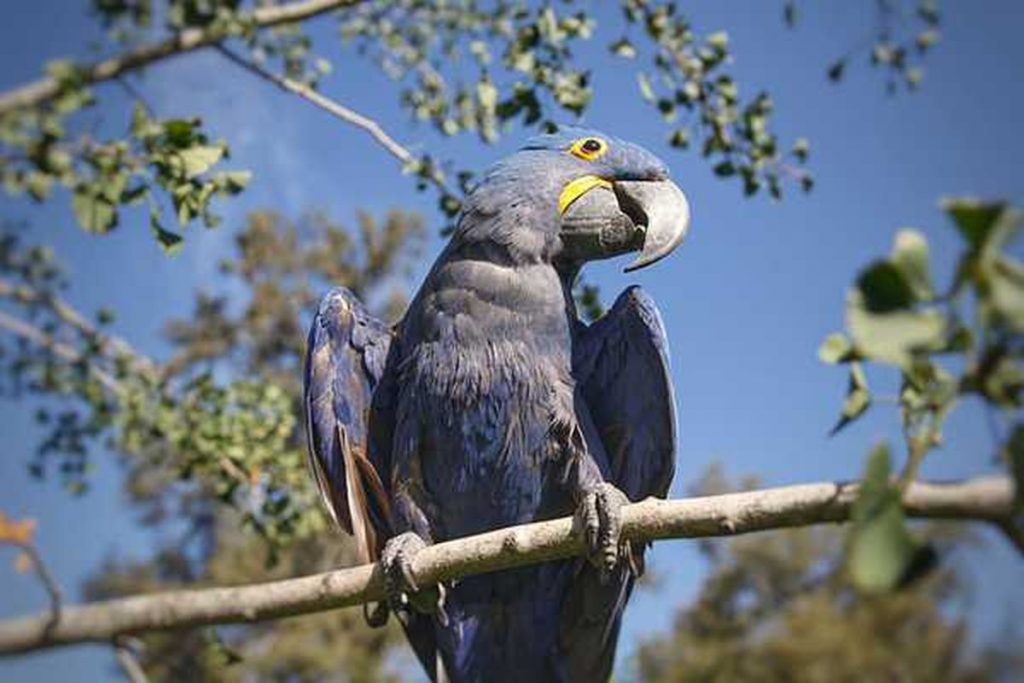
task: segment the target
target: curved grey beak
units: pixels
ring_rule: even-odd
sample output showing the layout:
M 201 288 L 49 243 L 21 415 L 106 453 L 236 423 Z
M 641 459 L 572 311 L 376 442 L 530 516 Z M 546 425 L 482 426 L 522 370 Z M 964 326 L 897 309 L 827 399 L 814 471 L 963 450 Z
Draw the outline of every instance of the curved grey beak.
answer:
M 691 215 L 688 201 L 679 187 L 669 180 L 657 181 L 618 181 L 613 184 L 613 189 L 622 209 L 643 232 L 641 253 L 623 269 L 628 272 L 642 268 L 656 262 L 671 253 L 684 239 L 688 230 Z

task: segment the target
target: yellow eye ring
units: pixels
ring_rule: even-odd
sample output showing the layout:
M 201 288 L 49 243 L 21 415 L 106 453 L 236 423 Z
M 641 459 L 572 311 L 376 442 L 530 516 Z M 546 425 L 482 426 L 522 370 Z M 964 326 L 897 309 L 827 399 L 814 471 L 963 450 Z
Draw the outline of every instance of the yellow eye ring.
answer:
M 570 148 L 568 152 L 577 157 L 589 161 L 593 161 L 603 156 L 608 151 L 608 145 L 606 141 L 600 138 L 594 137 L 586 137 L 575 141 Z

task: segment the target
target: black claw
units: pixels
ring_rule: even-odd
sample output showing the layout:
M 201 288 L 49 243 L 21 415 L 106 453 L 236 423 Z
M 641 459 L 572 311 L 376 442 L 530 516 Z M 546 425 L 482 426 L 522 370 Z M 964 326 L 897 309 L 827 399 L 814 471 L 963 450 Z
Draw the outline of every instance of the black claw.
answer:
M 426 543 L 415 533 L 407 532 L 388 541 L 381 556 L 382 565 L 388 604 L 395 613 L 412 609 L 418 612 L 436 614 L 442 625 L 447 625 L 448 619 L 444 606 L 446 592 L 443 585 L 431 586 L 421 589 L 418 584 L 412 571 L 412 561 L 416 554 L 426 547 Z
M 642 549 L 638 554 L 637 550 L 632 543 L 627 542 L 622 544 L 622 551 L 626 561 L 626 565 L 633 577 L 638 577 L 643 574 L 642 563 Z
M 437 584 L 438 596 L 434 606 L 437 619 L 442 627 L 447 627 L 449 623 L 449 618 L 445 608 L 447 592 L 443 584 Z
M 585 532 L 585 538 L 588 551 L 592 555 L 597 553 L 599 548 L 600 520 L 598 509 L 596 493 L 590 492 L 585 495 L 582 506 L 583 523 Z
M 403 550 L 399 551 L 396 564 L 396 573 L 400 574 L 403 590 L 403 594 L 409 594 L 417 592 L 419 588 L 411 569 L 411 563 L 412 557 Z
M 379 628 L 385 626 L 388 621 L 390 611 L 386 602 L 377 602 L 375 603 L 367 603 L 363 605 L 363 613 L 365 622 L 372 628 Z
M 581 521 L 590 560 L 599 569 L 601 581 L 607 581 L 621 559 L 627 560 L 633 567 L 631 555 L 621 542 L 621 507 L 629 501 L 624 494 L 611 484 L 603 482 L 598 488 L 585 494 L 578 512 Z

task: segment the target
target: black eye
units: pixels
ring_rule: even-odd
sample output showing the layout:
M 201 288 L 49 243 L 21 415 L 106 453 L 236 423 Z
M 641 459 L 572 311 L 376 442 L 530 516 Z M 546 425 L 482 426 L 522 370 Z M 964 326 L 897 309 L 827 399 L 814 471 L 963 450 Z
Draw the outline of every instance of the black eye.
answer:
M 581 148 L 584 152 L 591 153 L 595 153 L 601 150 L 602 146 L 601 141 L 591 138 L 584 141 Z

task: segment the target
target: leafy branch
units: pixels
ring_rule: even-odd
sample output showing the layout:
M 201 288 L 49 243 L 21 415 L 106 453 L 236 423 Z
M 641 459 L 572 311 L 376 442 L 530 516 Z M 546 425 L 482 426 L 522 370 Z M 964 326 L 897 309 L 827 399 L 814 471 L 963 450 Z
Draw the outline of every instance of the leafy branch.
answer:
M 86 66 L 75 69 L 78 86 L 85 86 L 112 80 L 168 58 L 215 44 L 233 35 L 239 35 L 244 30 L 264 29 L 306 20 L 336 9 L 355 4 L 360 0 L 300 0 L 295 2 L 259 7 L 248 13 L 239 13 L 229 21 L 218 21 L 202 27 L 189 27 L 164 40 L 132 49 L 114 57 Z M 67 81 L 58 74 L 52 74 L 0 94 L 0 115 L 45 104 L 58 98 L 67 91 Z
M 10 194 L 27 194 L 38 203 L 48 200 L 55 186 L 69 190 L 76 220 L 87 231 L 104 234 L 118 225 L 123 207 L 147 204 L 150 227 L 159 243 L 171 252 L 182 244 L 182 235 L 165 227 L 164 213 L 154 188 L 167 196 L 180 227 L 198 218 L 209 228 L 220 222 L 209 204 L 214 197 L 238 194 L 247 184 L 251 175 L 244 171 L 214 172 L 214 166 L 230 155 L 226 141 L 209 141 L 199 118 L 157 120 L 125 76 L 170 57 L 213 45 L 232 38 L 245 38 L 253 49 L 275 50 L 274 38 L 261 38 L 265 29 L 285 31 L 284 27 L 350 4 L 352 0 L 302 0 L 292 3 L 254 8 L 251 12 L 230 10 L 224 3 L 212 17 L 181 14 L 181 3 L 172 3 L 170 10 L 172 37 L 126 49 L 120 55 L 89 65 L 60 61 L 47 65 L 48 76 L 0 94 L 0 181 Z M 102 141 L 87 133 L 75 133 L 83 127 L 81 114 L 97 102 L 91 86 L 113 80 L 125 87 L 136 101 L 129 132 L 123 137 Z M 107 23 L 116 23 L 130 6 L 98 4 L 97 8 Z M 149 13 L 132 14 L 136 23 L 149 23 Z
M 475 130 L 485 142 L 493 142 L 513 123 L 550 129 L 560 113 L 582 117 L 591 100 L 591 74 L 575 60 L 574 45 L 592 38 L 597 23 L 589 13 L 568 3 L 498 4 L 488 8 L 467 0 L 445 3 L 307 0 L 243 9 L 233 0 L 198 3 L 168 0 L 164 31 L 154 30 L 152 4 L 96 2 L 95 9 L 121 53 L 90 65 L 63 61 L 50 63 L 46 77 L 0 94 L 0 181 L 9 192 L 46 202 L 57 187 L 69 192 L 77 222 L 89 232 L 104 233 L 119 225 L 123 208 L 139 205 L 148 208 L 149 226 L 162 247 L 172 252 L 182 245 L 182 234 L 168 227 L 167 212 L 183 227 L 198 219 L 210 228 L 220 220 L 209 204 L 214 197 L 238 194 L 250 180 L 247 171 L 219 171 L 219 164 L 230 155 L 227 142 L 210 138 L 198 117 L 160 120 L 127 77 L 170 57 L 213 46 L 238 64 L 372 135 L 416 180 L 420 190 L 432 185 L 440 191 L 439 209 L 450 220 L 458 213 L 461 196 L 471 184 L 472 175 L 430 155 L 413 155 L 371 119 L 322 95 L 316 88 L 320 77 L 332 71 L 330 60 L 311 56 L 312 42 L 302 23 L 336 9 L 340 37 L 397 81 L 398 98 L 415 120 L 427 122 L 446 136 Z M 672 3 L 622 0 L 627 26 L 643 26 L 646 46 L 623 37 L 610 45 L 614 53 L 628 58 L 648 49 L 654 74 L 640 73 L 641 96 L 651 101 L 673 128 L 668 140 L 676 149 L 689 147 L 691 135 L 720 177 L 741 177 L 746 195 L 764 188 L 777 199 L 787 178 L 809 190 L 814 182 L 805 167 L 810 146 L 801 138 L 786 153 L 771 128 L 772 101 L 765 92 L 743 102 L 736 82 L 723 70 L 731 57 L 724 32 L 700 38 Z M 88 132 L 84 113 L 97 103 L 94 87 L 111 80 L 121 85 L 136 102 L 128 134 L 103 140 Z M 280 59 L 283 76 L 266 66 L 268 59 Z M 247 56 L 228 46 L 233 43 L 244 45 Z M 675 121 L 677 111 L 687 112 L 682 125 Z
M 254 290 L 249 307 L 229 316 L 215 299 L 199 297 L 196 320 L 171 321 L 166 334 L 178 351 L 166 363 L 147 356 L 111 331 L 112 313 L 101 310 L 94 321 L 63 298 L 68 283 L 49 249 L 23 246 L 12 234 L 0 238 L 0 298 L 7 306 L 0 319 L 0 391 L 46 398 L 35 414 L 45 434 L 29 470 L 40 478 L 56 465 L 66 487 L 75 493 L 87 489 L 91 446 L 101 439 L 123 456 L 137 501 L 148 508 L 147 517 L 173 505 L 192 521 L 214 504 L 237 513 L 241 524 L 263 540 L 270 561 L 282 545 L 321 529 L 323 521 L 307 483 L 296 399 L 305 337 L 299 325 L 328 282 L 344 282 L 371 300 L 399 282 L 415 254 L 424 229 L 419 216 L 393 211 L 382 222 L 363 214 L 353 230 L 316 216 L 294 226 L 265 213 L 256 213 L 238 236 L 239 259 L 224 264 L 224 273 Z M 243 335 L 250 355 L 239 351 L 228 357 L 224 344 L 234 345 Z M 392 309 L 402 305 L 392 292 L 385 304 Z M 224 373 L 232 361 L 246 364 Z
M 666 122 L 675 127 L 669 137 L 669 145 L 686 150 L 696 138 L 704 157 L 714 161 L 713 171 L 720 177 L 740 177 L 745 195 L 750 196 L 765 188 L 774 199 L 781 199 L 784 178 L 795 179 L 806 193 L 813 188 L 813 177 L 804 167 L 809 155 L 809 142 L 798 139 L 788 153 L 783 151 L 769 124 L 774 105 L 769 95 L 763 92 L 746 103 L 741 100 L 739 86 L 725 68 L 730 60 L 729 41 L 726 32 L 716 32 L 699 39 L 686 17 L 678 14 L 674 3 L 650 2 L 646 0 L 626 0 L 622 3 L 628 26 L 641 25 L 653 46 L 652 72 L 638 72 L 638 84 L 642 98 L 656 108 Z M 609 47 L 614 54 L 633 60 L 639 51 L 625 35 Z
M 927 53 L 933 49 L 940 39 L 941 15 L 938 0 L 914 0 L 908 3 L 901 0 L 875 0 L 875 26 L 868 36 L 857 42 L 829 64 L 826 73 L 828 79 L 836 84 L 845 78 L 848 65 L 854 57 L 866 53 L 871 66 L 884 72 L 886 93 L 893 94 L 902 86 L 909 90 L 915 90 L 921 85 L 925 73 L 923 62 Z M 786 25 L 792 28 L 797 25 L 800 14 L 799 1 L 787 0 L 784 4 L 783 14 Z
M 847 297 L 845 332 L 829 335 L 818 352 L 823 361 L 849 367 L 848 391 L 835 431 L 845 428 L 865 414 L 874 401 L 864 368 L 868 363 L 882 370 L 897 370 L 900 386 L 898 401 L 907 457 L 895 482 L 889 483 L 890 457 L 888 446 L 879 446 L 870 458 L 866 480 L 875 482 L 864 505 L 863 531 L 852 539 L 855 548 L 870 548 L 870 555 L 889 567 L 884 576 L 861 574 L 865 584 L 881 589 L 897 584 L 901 575 L 930 552 L 908 533 L 897 510 L 898 493 L 913 481 L 927 455 L 942 444 L 942 427 L 961 400 L 978 399 L 1000 427 L 994 431 L 994 454 L 1017 481 L 1018 491 L 1024 491 L 1024 298 L 1024 264 L 1009 252 L 1023 225 L 1024 213 L 1006 203 L 963 198 L 946 200 L 942 205 L 965 247 L 950 284 L 940 289 L 932 280 L 927 240 L 920 232 L 906 228 L 897 233 L 890 255 L 865 267 Z M 1004 521 L 1003 531 L 1021 548 L 1024 499 L 1019 497 L 1014 516 Z

